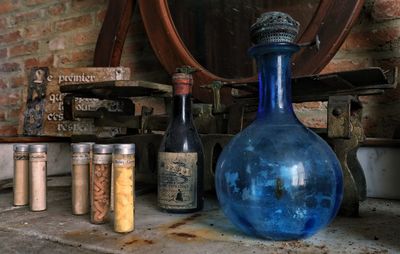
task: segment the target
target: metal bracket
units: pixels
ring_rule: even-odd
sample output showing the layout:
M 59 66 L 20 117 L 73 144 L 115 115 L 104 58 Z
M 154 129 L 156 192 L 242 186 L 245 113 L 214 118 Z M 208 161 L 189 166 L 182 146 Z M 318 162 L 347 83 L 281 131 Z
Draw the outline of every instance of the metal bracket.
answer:
M 350 109 L 352 96 L 348 95 L 342 96 L 330 96 L 328 103 L 328 120 L 327 118 L 328 126 L 328 138 L 342 138 L 349 139 L 350 137 L 351 126 L 350 121 Z

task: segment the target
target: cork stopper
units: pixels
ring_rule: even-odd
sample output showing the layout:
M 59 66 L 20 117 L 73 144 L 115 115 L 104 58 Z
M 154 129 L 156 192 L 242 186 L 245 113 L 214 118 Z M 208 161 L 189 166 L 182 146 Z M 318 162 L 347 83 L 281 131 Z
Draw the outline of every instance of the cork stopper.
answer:
M 260 44 L 279 43 L 294 43 L 299 31 L 299 23 L 286 13 L 273 11 L 275 12 L 269 12 L 263 13 L 251 27 L 250 29 L 251 41 L 256 45 Z

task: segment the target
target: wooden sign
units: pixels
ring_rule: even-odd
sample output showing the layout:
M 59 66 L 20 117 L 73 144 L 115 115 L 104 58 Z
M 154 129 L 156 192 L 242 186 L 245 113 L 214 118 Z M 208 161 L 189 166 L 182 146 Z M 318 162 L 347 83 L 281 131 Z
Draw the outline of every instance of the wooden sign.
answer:
M 104 82 L 130 80 L 130 72 L 129 68 L 118 67 L 96 68 L 57 68 L 37 67 L 31 69 L 28 78 L 27 100 L 24 112 L 24 116 L 20 125 L 22 129 L 20 133 L 32 136 L 59 136 L 68 137 L 74 135 L 94 135 L 98 137 L 112 137 L 118 134 L 126 134 L 126 128 L 102 127 L 98 127 L 94 126 L 94 119 L 85 118 L 69 121 L 64 119 L 63 99 L 66 94 L 60 92 L 60 86 L 64 84 L 94 84 Z M 123 101 L 113 100 L 102 100 L 95 98 L 75 98 L 75 109 L 83 111 L 95 111 L 102 107 L 112 112 L 122 112 L 124 105 L 122 105 Z

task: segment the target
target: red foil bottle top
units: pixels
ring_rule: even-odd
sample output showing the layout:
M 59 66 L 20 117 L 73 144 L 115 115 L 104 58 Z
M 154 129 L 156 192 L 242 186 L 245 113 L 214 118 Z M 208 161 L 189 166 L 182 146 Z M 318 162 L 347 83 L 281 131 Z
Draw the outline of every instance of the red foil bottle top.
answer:
M 174 95 L 186 95 L 191 94 L 192 90 L 193 78 L 191 74 L 183 73 L 174 73 L 172 77 L 172 81 L 173 85 Z

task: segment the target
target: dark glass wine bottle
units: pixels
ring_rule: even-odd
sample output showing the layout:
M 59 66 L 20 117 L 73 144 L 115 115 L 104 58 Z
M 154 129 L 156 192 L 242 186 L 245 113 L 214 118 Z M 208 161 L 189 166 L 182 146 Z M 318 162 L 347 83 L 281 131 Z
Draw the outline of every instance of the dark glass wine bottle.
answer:
M 192 114 L 191 88 L 193 81 L 192 76 L 187 69 L 183 69 L 183 72 L 178 72 L 174 74 L 172 78 L 173 86 L 173 107 L 171 119 L 161 144 L 158 156 L 158 205 L 161 210 L 172 213 L 188 213 L 197 211 L 203 209 L 203 173 L 204 169 L 203 148 L 199 135 L 194 125 Z

